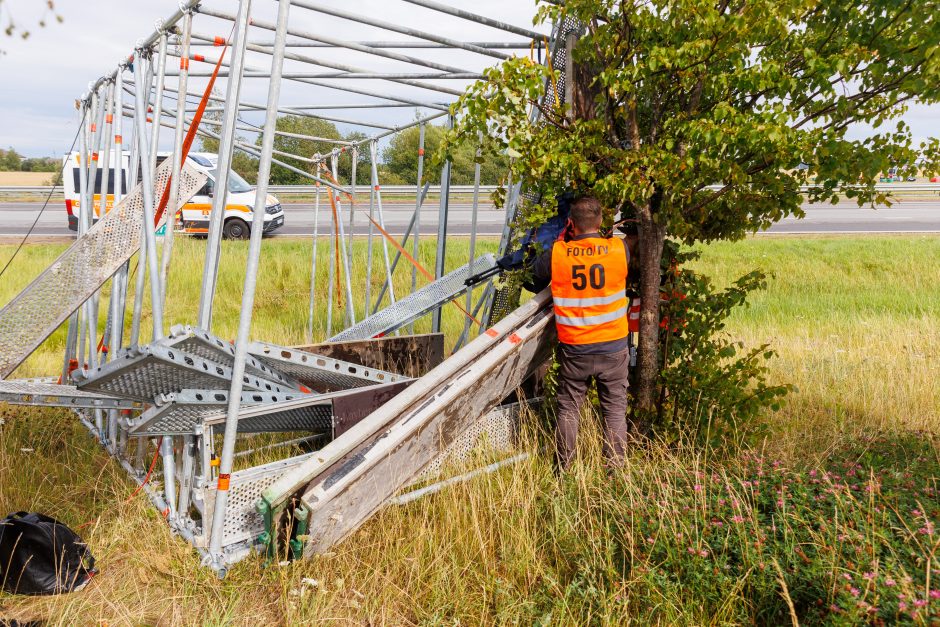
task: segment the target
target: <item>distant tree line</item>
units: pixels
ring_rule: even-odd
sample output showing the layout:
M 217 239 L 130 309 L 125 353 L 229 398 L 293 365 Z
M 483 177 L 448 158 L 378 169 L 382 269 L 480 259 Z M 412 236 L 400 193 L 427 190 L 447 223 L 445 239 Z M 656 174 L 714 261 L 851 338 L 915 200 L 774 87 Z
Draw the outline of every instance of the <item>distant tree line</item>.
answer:
M 274 158 L 304 172 L 315 173 L 317 155 L 329 155 L 338 145 L 335 140 L 350 142 L 365 140 L 368 136 L 358 130 L 343 135 L 331 121 L 313 117 L 286 115 L 278 118 L 276 129 L 290 135 L 277 135 L 274 144 Z M 419 127 L 412 127 L 394 135 L 384 149 L 379 149 L 377 168 L 380 183 L 386 185 L 414 184 L 417 180 Z M 452 158 L 451 183 L 457 185 L 473 184 L 476 152 L 472 146 L 466 145 L 457 150 Z M 431 163 L 439 145 L 445 129 L 428 123 L 425 127 L 425 153 L 424 182 L 439 184 L 441 171 Z M 503 155 L 481 161 L 481 185 L 497 184 L 507 171 L 508 161 Z M 279 164 L 272 164 L 270 183 L 274 185 L 297 185 L 310 184 L 310 178 Z M 236 150 L 233 160 L 233 169 L 253 185 L 257 181 L 258 159 Z M 359 147 L 356 168 L 356 182 L 360 185 L 370 185 L 372 162 L 368 142 Z M 337 157 L 337 172 L 339 181 L 344 184 L 352 178 L 352 151 L 347 149 Z M 206 152 L 218 152 L 218 140 L 202 137 L 201 149 Z M 260 134 L 254 144 L 260 147 L 261 138 Z M 286 157 L 284 152 L 303 158 Z M 297 134 L 318 139 L 300 138 Z
M 51 157 L 33 158 L 23 158 L 12 146 L 6 150 L 0 149 L 0 171 L 9 172 L 14 172 L 18 171 L 27 172 L 56 172 L 60 170 L 61 164 L 59 160 Z

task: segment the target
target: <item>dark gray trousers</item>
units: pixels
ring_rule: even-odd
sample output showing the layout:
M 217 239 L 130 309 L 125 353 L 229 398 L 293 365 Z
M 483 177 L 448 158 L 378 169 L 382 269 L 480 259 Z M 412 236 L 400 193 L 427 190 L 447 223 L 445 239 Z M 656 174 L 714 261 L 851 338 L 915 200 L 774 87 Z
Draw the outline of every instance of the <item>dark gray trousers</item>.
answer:
M 629 354 L 629 349 L 610 354 L 585 355 L 571 354 L 563 345 L 559 345 L 559 383 L 557 395 L 558 412 L 556 430 L 557 462 L 563 470 L 569 467 L 576 454 L 576 443 L 581 409 L 592 377 L 596 382 L 600 406 L 604 421 L 604 434 L 603 451 L 606 462 L 609 466 L 620 466 L 623 460 L 627 429 L 626 424 Z

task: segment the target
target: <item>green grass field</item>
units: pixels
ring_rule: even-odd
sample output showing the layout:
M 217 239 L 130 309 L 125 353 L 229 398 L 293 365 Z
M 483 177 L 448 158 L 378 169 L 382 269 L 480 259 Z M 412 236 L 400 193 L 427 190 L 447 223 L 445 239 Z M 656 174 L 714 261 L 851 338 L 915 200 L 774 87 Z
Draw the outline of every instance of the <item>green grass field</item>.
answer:
M 928 236 L 863 237 L 763 237 L 709 246 L 695 266 L 724 283 L 757 266 L 772 275 L 768 287 L 731 318 L 726 332 L 750 345 L 770 342 L 780 355 L 771 364 L 771 381 L 795 385 L 782 410 L 766 414 L 770 436 L 748 448 L 715 458 L 700 450 L 656 447 L 631 453 L 623 476 L 609 482 L 600 470 L 596 430 L 590 420 L 585 424 L 583 462 L 561 483 L 553 478 L 546 449 L 549 439 L 533 419 L 523 445 L 535 454 L 530 460 L 402 507 L 387 508 L 329 555 L 283 567 L 264 567 L 258 557 L 244 560 L 221 581 L 199 565 L 195 553 L 167 531 L 142 495 L 128 500 L 134 486 L 66 411 L 0 407 L 0 511 L 39 510 L 79 528 L 97 557 L 102 573 L 81 593 L 39 600 L 0 596 L 0 617 L 47 620 L 49 624 L 487 624 L 782 624 L 796 618 L 805 623 L 929 623 L 940 619 L 937 548 L 940 406 L 940 238 Z M 267 240 L 252 336 L 282 343 L 305 342 L 310 243 Z M 201 242 L 183 241 L 174 266 L 168 318 L 173 322 L 193 321 L 201 272 Z M 236 329 L 245 245 L 226 243 L 216 314 L 218 334 L 230 338 Z M 0 286 L 0 301 L 5 302 L 55 257 L 61 246 L 27 246 Z M 19 371 L 22 376 L 55 372 L 63 339 L 57 335 Z M 449 305 L 444 324 L 451 339 L 462 327 L 462 313 Z M 449 240 L 450 268 L 466 259 L 466 240 Z M 421 258 L 430 265 L 434 244 L 427 239 Z M 322 306 L 313 335 L 324 337 Z

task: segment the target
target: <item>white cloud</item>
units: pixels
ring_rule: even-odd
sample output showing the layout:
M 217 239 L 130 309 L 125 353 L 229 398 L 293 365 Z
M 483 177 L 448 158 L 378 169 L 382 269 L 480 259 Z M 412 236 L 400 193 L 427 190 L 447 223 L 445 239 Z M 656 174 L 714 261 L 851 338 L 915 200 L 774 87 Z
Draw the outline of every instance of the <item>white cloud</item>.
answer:
M 131 53 L 136 42 L 152 34 L 156 21 L 175 12 L 177 0 L 85 0 L 57 3 L 65 23 L 50 23 L 45 29 L 33 28 L 29 40 L 7 39 L 0 44 L 8 53 L 0 58 L 4 92 L 0 105 L 0 146 L 14 146 L 29 157 L 59 154 L 68 149 L 78 120 L 73 103 L 97 77 L 110 72 Z M 331 7 L 460 40 L 518 40 L 522 37 L 445 15 L 398 0 L 311 0 Z M 409 36 L 317 13 L 295 6 L 291 10 L 290 27 L 340 39 L 363 40 L 408 40 Z M 525 28 L 548 32 L 546 26 L 531 26 L 537 0 L 476 0 L 451 4 Z M 304 47 L 295 51 L 305 56 L 380 71 L 418 72 L 424 69 L 354 51 Z M 367 102 L 368 97 L 315 87 L 292 81 L 283 81 L 282 105 Z M 460 50 L 420 49 L 394 51 L 477 72 L 499 60 Z M 424 101 L 450 101 L 453 96 L 382 81 L 344 80 L 341 85 L 410 97 Z M 337 116 L 389 125 L 401 124 L 414 118 L 412 107 L 334 112 Z M 914 106 L 905 118 L 917 139 L 938 134 L 938 107 Z M 194 20 L 194 32 L 212 36 L 228 36 L 232 24 L 200 14 Z M 13 1 L 17 19 L 27 24 L 36 22 L 41 14 L 41 3 L 24 0 L 6 0 L 5 5 Z M 267 97 L 267 79 L 244 80 L 242 101 L 264 103 Z M 254 0 L 254 19 L 273 23 L 278 3 Z M 205 7 L 233 14 L 237 8 L 236 0 L 205 0 Z M 284 71 L 317 72 L 329 69 L 288 60 Z M 268 69 L 270 57 L 249 52 L 246 63 Z M 253 27 L 252 40 L 272 41 L 273 32 Z M 203 92 L 206 78 L 191 78 L 190 92 Z M 220 48 L 204 47 L 195 50 L 214 60 Z M 244 119 L 260 124 L 261 113 L 244 113 Z M 459 89 L 466 82 L 446 81 L 446 86 Z M 871 131 L 861 126 L 852 132 L 863 136 Z M 207 64 L 193 63 L 191 69 L 212 69 Z M 225 93 L 226 79 L 220 79 L 216 87 Z M 164 131 L 162 145 L 167 146 L 171 133 Z M 171 58 L 167 68 L 174 68 L 177 62 Z M 175 86 L 176 78 L 168 78 L 168 85 Z M 353 127 L 340 124 L 343 131 Z

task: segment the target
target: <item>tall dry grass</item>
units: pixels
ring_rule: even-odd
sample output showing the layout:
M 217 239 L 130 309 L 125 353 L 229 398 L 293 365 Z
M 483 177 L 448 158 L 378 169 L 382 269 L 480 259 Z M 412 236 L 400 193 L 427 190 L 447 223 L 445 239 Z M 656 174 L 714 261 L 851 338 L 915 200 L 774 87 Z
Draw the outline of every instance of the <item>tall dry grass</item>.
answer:
M 609 482 L 601 470 L 596 424 L 586 419 L 581 463 L 561 482 L 553 478 L 546 449 L 551 440 L 541 419 L 527 420 L 523 447 L 535 454 L 528 460 L 404 506 L 387 508 L 329 555 L 280 567 L 265 567 L 259 557 L 242 561 L 221 581 L 202 568 L 186 543 L 172 537 L 141 496 L 126 502 L 133 486 L 66 411 L 5 407 L 0 442 L 0 509 L 46 511 L 81 529 L 103 571 L 84 592 L 46 599 L 0 598 L 0 617 L 47 620 L 49 624 L 477 624 L 713 624 L 789 622 L 791 610 L 804 620 L 848 624 L 872 620 L 871 606 L 892 621 L 932 621 L 930 571 L 937 568 L 934 539 L 908 504 L 915 498 L 926 516 L 936 516 L 937 502 L 929 477 L 940 475 L 934 439 L 940 408 L 936 372 L 940 340 L 940 239 L 929 237 L 757 238 L 707 247 L 697 266 L 725 282 L 757 265 L 775 273 L 767 289 L 731 319 L 727 332 L 749 343 L 771 342 L 780 355 L 772 364 L 773 378 L 797 386 L 782 411 L 767 416 L 773 436 L 736 456 L 683 447 L 634 449 L 621 476 Z M 301 243 L 274 241 L 265 262 L 269 281 L 260 284 L 256 336 L 283 342 L 302 341 L 306 275 L 301 270 L 309 250 Z M 224 277 L 218 319 L 220 328 L 235 328 L 237 278 Z M 190 288 L 198 284 L 198 243 L 190 243 L 178 259 L 190 259 L 197 269 L 173 276 Z M 190 313 L 193 300 L 181 291 L 174 295 L 170 311 Z M 871 474 L 849 481 L 858 471 L 843 460 L 871 465 Z M 785 492 L 757 488 L 757 477 Z M 448 315 L 451 333 L 461 323 Z

